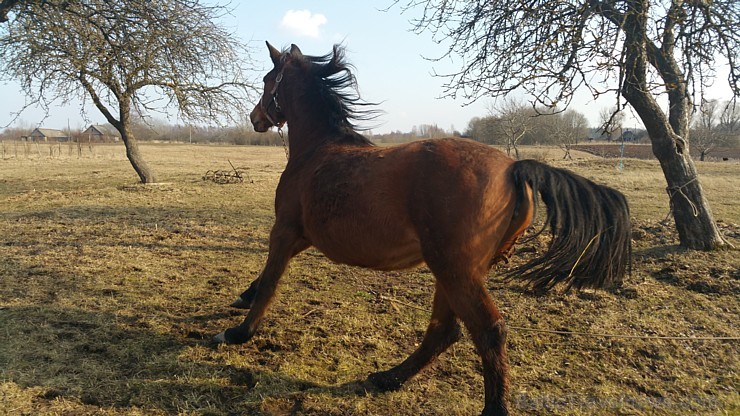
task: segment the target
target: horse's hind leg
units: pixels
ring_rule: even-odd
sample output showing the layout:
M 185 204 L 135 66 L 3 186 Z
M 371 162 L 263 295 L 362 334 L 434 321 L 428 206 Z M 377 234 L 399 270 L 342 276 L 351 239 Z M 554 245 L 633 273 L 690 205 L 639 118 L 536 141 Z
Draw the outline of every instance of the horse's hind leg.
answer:
M 229 306 L 240 309 L 250 309 L 255 300 L 257 295 L 257 291 L 259 284 L 259 277 L 251 282 L 250 286 Z
M 370 374 L 367 380 L 383 391 L 392 391 L 398 389 L 408 380 L 429 364 L 440 354 L 461 337 L 461 329 L 454 314 L 450 308 L 449 304 L 442 290 L 438 286 L 434 295 L 432 315 L 431 320 L 421 344 L 409 357 L 400 364 L 388 370 Z
M 475 273 L 456 272 L 448 273 L 435 273 L 438 281 L 444 289 L 453 311 L 463 322 L 471 335 L 477 350 L 482 359 L 485 390 L 485 406 L 481 415 L 508 415 L 506 400 L 508 389 L 508 363 L 505 344 L 506 340 L 506 327 L 502 316 L 487 292 L 481 276 Z

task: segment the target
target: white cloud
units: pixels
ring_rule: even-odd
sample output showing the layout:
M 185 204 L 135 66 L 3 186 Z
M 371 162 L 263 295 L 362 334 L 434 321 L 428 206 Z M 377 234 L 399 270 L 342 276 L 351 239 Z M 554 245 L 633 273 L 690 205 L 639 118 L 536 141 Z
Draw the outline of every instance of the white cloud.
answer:
M 320 37 L 320 26 L 327 23 L 327 18 L 322 14 L 314 14 L 308 10 L 288 10 L 283 17 L 280 23 L 280 28 L 286 30 L 295 35 L 316 38 Z

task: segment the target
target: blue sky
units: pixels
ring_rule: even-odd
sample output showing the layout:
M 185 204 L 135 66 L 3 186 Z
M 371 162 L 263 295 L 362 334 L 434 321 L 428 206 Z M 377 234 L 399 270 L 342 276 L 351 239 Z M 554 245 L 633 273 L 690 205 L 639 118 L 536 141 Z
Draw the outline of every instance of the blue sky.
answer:
M 333 45 L 339 43 L 346 47 L 348 61 L 353 64 L 361 96 L 368 101 L 380 103 L 379 108 L 385 112 L 378 121 L 382 125 L 373 132 L 382 133 L 395 130 L 408 131 L 415 125 L 434 124 L 446 130 L 463 130 L 472 117 L 483 115 L 486 111 L 486 103 L 480 102 L 466 106 L 464 101 L 441 100 L 443 80 L 432 75 L 433 70 L 441 71 L 452 68 L 449 63 L 432 63 L 424 57 L 438 57 L 444 50 L 433 42 L 429 35 L 418 35 L 411 32 L 410 13 L 401 14 L 398 6 L 386 12 L 381 11 L 390 4 L 390 0 L 373 1 L 289 1 L 271 2 L 257 10 L 245 3 L 236 4 L 236 32 L 243 38 L 253 40 L 257 49 L 254 58 L 269 70 L 271 64 L 264 43 L 265 39 L 278 48 L 294 43 L 299 46 L 304 54 L 321 55 L 330 52 Z M 260 18 L 250 22 L 248 15 L 256 12 Z
M 398 130 L 406 132 L 419 125 L 434 124 L 446 130 L 464 130 L 472 117 L 487 115 L 491 100 L 482 99 L 469 104 L 463 100 L 441 99 L 444 80 L 431 74 L 448 72 L 458 69 L 459 64 L 449 59 L 433 62 L 427 59 L 441 56 L 446 48 L 433 42 L 429 33 L 418 35 L 411 31 L 413 14 L 406 12 L 402 14 L 398 5 L 387 12 L 381 11 L 391 4 L 393 0 L 353 1 L 304 1 L 232 2 L 233 15 L 225 19 L 225 24 L 253 47 L 256 66 L 269 69 L 271 64 L 264 45 L 265 39 L 278 48 L 295 43 L 305 54 L 322 55 L 330 51 L 335 42 L 346 46 L 348 59 L 355 67 L 360 92 L 364 100 L 381 103 L 379 108 L 385 112 L 378 121 L 380 126 L 372 132 L 381 133 Z M 63 108 L 53 108 L 42 126 L 50 128 L 83 127 L 88 123 L 80 115 L 79 105 L 70 105 Z M 0 85 L 0 116 L 0 129 L 12 119 L 10 113 L 19 109 L 25 102 L 16 84 Z M 571 107 L 587 116 L 592 125 L 597 125 L 600 108 L 614 106 L 613 97 L 606 97 L 595 103 L 587 93 L 578 96 Z M 28 109 L 16 123 L 36 127 L 45 114 L 39 109 Z M 101 123 L 105 120 L 94 108 L 87 111 L 91 123 Z M 261 79 L 261 74 L 254 74 L 254 79 Z
M 279 48 L 296 43 L 305 54 L 320 55 L 330 52 L 333 44 L 342 43 L 347 49 L 347 58 L 354 66 L 361 96 L 368 101 L 381 103 L 379 109 L 384 110 L 373 133 L 382 133 L 395 130 L 410 131 L 414 125 L 435 124 L 444 129 L 464 130 L 470 118 L 486 114 L 486 103 L 479 102 L 463 108 L 464 101 L 440 100 L 443 80 L 430 75 L 434 69 L 443 70 L 445 65 L 430 62 L 423 57 L 438 57 L 444 51 L 426 35 L 417 35 L 411 32 L 410 13 L 401 14 L 398 6 L 387 13 L 381 10 L 390 5 L 391 0 L 372 1 L 302 1 L 232 2 L 233 15 L 224 19 L 225 24 L 252 47 L 256 67 L 269 70 L 271 63 L 263 42 L 267 41 Z M 51 128 L 82 127 L 87 124 L 80 115 L 79 104 L 52 109 L 42 126 Z M 24 100 L 16 84 L 0 85 L 0 95 L 9 99 L 0 100 L 0 129 L 12 119 L 10 113 L 22 107 Z M 44 111 L 40 109 L 28 109 L 16 123 L 35 126 L 43 119 Z M 89 107 L 87 115 L 92 123 L 103 123 L 104 119 L 95 108 Z M 263 73 L 258 73 L 253 78 L 261 80 Z

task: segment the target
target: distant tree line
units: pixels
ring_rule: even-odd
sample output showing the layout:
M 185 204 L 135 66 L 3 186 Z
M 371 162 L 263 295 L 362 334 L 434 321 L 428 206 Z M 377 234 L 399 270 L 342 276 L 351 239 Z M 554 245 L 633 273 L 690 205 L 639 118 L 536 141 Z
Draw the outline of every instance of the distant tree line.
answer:
M 238 125 L 220 126 L 207 126 L 176 124 L 170 124 L 164 121 L 154 120 L 138 120 L 133 123 L 132 128 L 139 140 L 144 141 L 172 142 L 187 143 L 214 144 L 255 145 L 265 145 L 270 146 L 283 145 L 283 141 L 276 132 L 272 131 L 261 133 L 255 132 L 250 124 L 246 123 Z
M 405 143 L 417 140 L 426 139 L 432 139 L 448 137 L 460 137 L 461 133 L 453 129 L 449 131 L 439 127 L 435 124 L 425 124 L 417 126 L 413 126 L 410 132 L 403 132 L 399 130 L 384 134 L 379 134 L 371 135 L 372 140 L 376 143 L 389 144 Z
M 174 124 L 162 120 L 138 118 L 131 122 L 131 131 L 136 135 L 137 139 L 143 142 L 170 142 L 204 144 L 226 144 L 249 145 L 283 146 L 283 141 L 276 132 L 256 133 L 249 124 L 225 126 L 209 126 Z M 17 140 L 30 134 L 37 127 L 24 123 L 19 126 L 6 128 L 0 134 L 0 140 Z M 80 137 L 84 128 L 77 127 L 72 129 L 66 128 L 61 130 L 67 133 L 70 138 Z M 116 129 L 109 125 L 103 125 L 106 134 L 117 135 Z
M 649 143 L 649 137 L 644 129 L 625 126 L 621 115 L 614 116 L 614 109 L 604 109 L 600 114 L 600 127 L 589 126 L 586 117 L 578 111 L 570 110 L 561 112 L 543 108 L 533 108 L 527 104 L 511 101 L 506 101 L 498 106 L 490 105 L 487 115 L 472 118 L 463 132 L 453 129 L 447 130 L 434 124 L 425 124 L 414 126 L 407 132 L 398 131 L 382 134 L 371 134 L 372 141 L 381 144 L 404 143 L 417 140 L 450 137 L 463 137 L 489 144 L 503 147 L 510 155 L 517 157 L 519 145 L 547 145 L 560 147 L 568 158 L 570 146 L 593 140 L 613 141 L 617 142 L 623 140 L 635 143 Z M 209 126 L 172 124 L 164 120 L 139 117 L 132 121 L 131 130 L 143 142 L 174 142 L 183 143 L 282 146 L 284 142 L 276 132 L 256 133 L 248 122 L 239 125 L 221 126 Z M 695 112 L 692 122 L 690 142 L 702 160 L 716 148 L 740 146 L 740 108 L 729 103 L 713 100 L 704 102 Z M 16 140 L 31 133 L 35 126 L 23 122 L 20 126 L 6 128 L 0 134 L 0 140 Z M 84 127 L 60 129 L 73 138 L 80 137 Z M 115 135 L 117 131 L 110 125 L 103 125 L 106 134 Z M 611 126 L 608 130 L 602 127 L 611 120 Z
M 519 158 L 519 145 L 554 145 L 562 148 L 569 155 L 570 146 L 588 140 L 591 132 L 585 115 L 575 110 L 560 111 L 544 108 L 536 108 L 524 103 L 513 100 L 504 100 L 501 104 L 489 106 L 489 115 L 471 119 L 463 135 L 477 141 L 494 145 L 503 146 L 509 155 Z

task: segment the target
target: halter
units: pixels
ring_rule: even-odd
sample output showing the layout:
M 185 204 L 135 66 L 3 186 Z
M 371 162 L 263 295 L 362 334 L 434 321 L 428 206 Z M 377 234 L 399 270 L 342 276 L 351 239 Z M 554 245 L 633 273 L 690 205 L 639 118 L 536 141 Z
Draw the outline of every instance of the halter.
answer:
M 264 94 L 259 103 L 263 113 L 270 123 L 277 128 L 278 135 L 282 140 L 287 160 L 289 157 L 289 152 L 287 143 L 283 134 L 282 127 L 284 125 L 285 121 L 279 123 L 271 117 L 268 111 L 270 104 L 274 104 L 276 111 L 280 113 L 281 109 L 277 99 L 277 89 L 283 78 L 283 74 L 285 67 L 284 63 L 285 59 L 283 56 L 283 67 L 276 77 L 274 86 L 270 93 L 271 99 L 266 106 L 264 103 Z
M 282 133 L 281 129 L 285 122 L 284 121 L 279 123 L 271 117 L 268 110 L 271 104 L 274 104 L 277 113 L 281 111 L 281 109 L 277 99 L 278 95 L 277 93 L 277 89 L 279 85 L 283 78 L 283 73 L 285 66 L 283 67 L 276 77 L 274 86 L 270 93 L 271 99 L 266 106 L 264 103 L 264 95 L 260 100 L 260 106 L 263 113 L 270 123 L 278 128 L 278 132 L 282 138 Z

